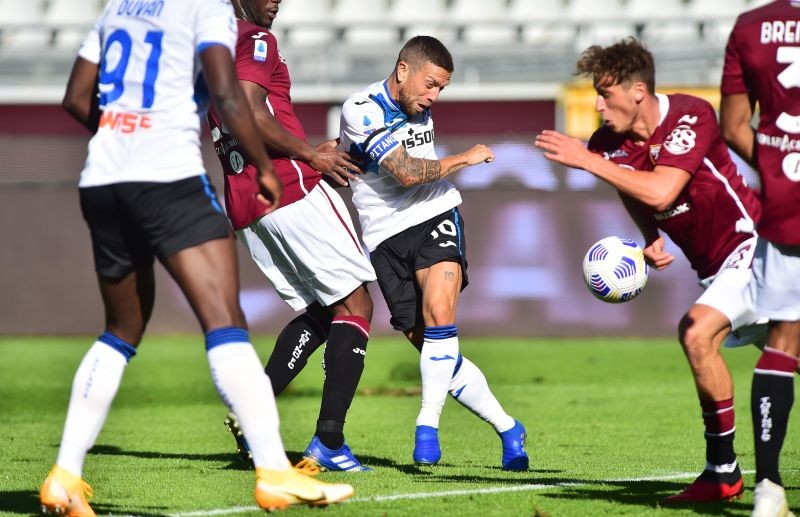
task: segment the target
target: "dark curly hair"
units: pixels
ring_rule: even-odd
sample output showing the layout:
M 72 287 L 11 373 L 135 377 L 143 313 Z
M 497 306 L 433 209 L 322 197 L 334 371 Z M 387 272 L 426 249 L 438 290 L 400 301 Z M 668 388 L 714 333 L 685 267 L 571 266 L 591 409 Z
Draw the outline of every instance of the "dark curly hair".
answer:
M 594 45 L 586 49 L 581 55 L 576 65 L 576 75 L 591 77 L 596 87 L 601 86 L 608 86 L 635 81 L 640 81 L 645 84 L 650 95 L 655 93 L 655 69 L 653 56 L 640 41 L 633 37 L 629 37 L 606 47 Z

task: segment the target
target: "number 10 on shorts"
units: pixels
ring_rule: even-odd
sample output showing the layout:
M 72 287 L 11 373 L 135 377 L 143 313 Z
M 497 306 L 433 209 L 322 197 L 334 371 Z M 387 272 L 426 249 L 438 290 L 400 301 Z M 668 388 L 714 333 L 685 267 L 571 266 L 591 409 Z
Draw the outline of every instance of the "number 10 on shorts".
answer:
M 431 236 L 433 240 L 439 239 L 440 235 L 453 237 L 457 237 L 457 229 L 454 223 L 449 220 L 443 220 L 437 227 L 438 231 L 436 230 L 431 231 Z M 445 240 L 447 241 L 437 243 L 441 247 L 456 247 L 457 243 L 452 240 Z

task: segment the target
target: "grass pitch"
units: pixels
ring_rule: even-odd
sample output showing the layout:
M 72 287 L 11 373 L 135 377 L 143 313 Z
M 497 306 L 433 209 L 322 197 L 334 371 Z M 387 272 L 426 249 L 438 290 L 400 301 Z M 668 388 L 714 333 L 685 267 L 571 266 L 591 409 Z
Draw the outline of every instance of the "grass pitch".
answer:
M 758 354 L 754 347 L 725 352 L 736 385 L 737 447 L 748 490 L 739 502 L 672 509 L 661 507 L 660 501 L 692 480 L 705 464 L 702 422 L 689 370 L 678 344 L 670 340 L 545 340 L 462 339 L 462 353 L 482 368 L 501 404 L 527 427 L 531 470 L 526 473 L 507 473 L 500 469 L 501 446 L 492 428 L 449 399 L 441 419 L 442 462 L 436 467 L 415 467 L 412 461 L 414 423 L 419 404 L 417 352 L 400 339 L 373 339 L 369 344 L 366 369 L 346 427 L 347 441 L 361 461 L 375 469 L 368 473 L 322 473 L 323 479 L 354 484 L 357 493 L 350 502 L 324 510 L 326 515 L 470 515 L 559 516 L 610 515 L 750 515 L 754 465 L 749 403 L 751 372 Z M 222 424 L 226 412 L 211 385 L 201 337 L 148 337 L 130 364 L 108 420 L 86 462 L 84 475 L 96 490 L 93 505 L 99 514 L 195 517 L 258 514 L 253 497 L 254 473 L 233 454 L 233 441 Z M 93 338 L 0 337 L 0 514 L 29 515 L 38 512 L 38 487 L 55 460 L 74 371 Z M 313 433 L 321 394 L 320 350 L 303 373 L 279 399 L 282 435 L 291 460 L 298 460 Z M 782 465 L 790 506 L 800 507 L 800 442 L 796 410 L 789 427 Z M 255 335 L 254 342 L 263 360 L 269 355 L 273 338 Z M 316 509 L 291 508 L 288 515 L 320 512 Z

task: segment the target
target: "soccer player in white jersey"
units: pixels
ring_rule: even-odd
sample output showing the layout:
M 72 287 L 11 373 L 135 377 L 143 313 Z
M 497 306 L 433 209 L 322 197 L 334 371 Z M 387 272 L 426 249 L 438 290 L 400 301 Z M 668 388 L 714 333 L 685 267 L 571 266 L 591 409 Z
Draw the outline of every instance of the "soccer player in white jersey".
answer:
M 463 168 L 492 160 L 494 156 L 488 146 L 478 145 L 462 153 L 438 159 L 434 151 L 431 106 L 449 83 L 453 67 L 451 55 L 441 42 L 429 36 L 418 36 L 409 40 L 401 50 L 393 72 L 386 80 L 375 83 L 350 96 L 343 105 L 340 137 L 343 148 L 362 160 L 366 173 L 351 183 L 354 204 L 358 211 L 364 242 L 370 251 L 380 288 L 392 314 L 391 323 L 421 351 L 422 405 L 416 424 L 414 462 L 432 466 L 442 458 L 438 435 L 439 419 L 448 391 L 460 402 L 492 425 L 501 437 L 503 447 L 502 466 L 508 470 L 528 470 L 528 458 L 524 448 L 525 428 L 505 412 L 491 392 L 481 371 L 459 353 L 456 307 L 460 291 L 468 284 L 463 221 L 457 207 L 461 202 L 460 193 L 444 178 Z
M 232 57 L 237 35 L 232 7 L 226 0 L 180 0 L 131 2 L 112 0 L 83 44 L 71 74 L 63 104 L 72 116 L 96 133 L 89 143 L 89 154 L 79 183 L 81 208 L 91 234 L 98 281 L 105 308 L 105 329 L 84 357 L 74 377 L 70 401 L 57 461 L 39 490 L 43 512 L 79 517 L 96 515 L 87 501 L 92 489 L 81 479 L 85 456 L 94 443 L 107 416 L 129 360 L 134 357 L 152 311 L 154 299 L 153 261 L 156 256 L 182 289 L 202 327 L 213 381 L 223 401 L 236 412 L 251 446 L 257 471 L 255 495 L 259 506 L 270 511 L 298 503 L 322 505 L 349 497 L 354 491 L 350 485 L 328 485 L 301 474 L 290 466 L 280 437 L 278 414 L 270 384 L 252 347 L 238 300 L 238 274 L 233 235 L 202 166 L 199 141 L 200 123 L 209 90 L 225 124 L 257 164 L 260 200 L 272 209 L 277 208 L 283 191 L 256 133 L 255 125 L 235 76 Z

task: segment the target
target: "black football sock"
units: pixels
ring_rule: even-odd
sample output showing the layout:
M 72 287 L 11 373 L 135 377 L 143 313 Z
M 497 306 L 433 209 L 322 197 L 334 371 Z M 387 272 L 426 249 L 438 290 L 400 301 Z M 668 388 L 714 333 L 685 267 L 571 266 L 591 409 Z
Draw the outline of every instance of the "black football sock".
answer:
M 333 450 L 341 448 L 344 443 L 343 427 L 346 415 L 356 391 L 363 370 L 367 344 L 369 336 L 369 322 L 360 316 L 340 316 L 333 319 L 324 357 L 325 369 L 325 380 L 316 434 L 324 446 Z
M 733 398 L 717 401 L 701 401 L 702 414 L 705 426 L 706 452 L 706 468 L 700 478 L 709 481 L 732 484 L 736 482 L 742 477 L 736 461 L 736 456 L 734 448 L 735 426 L 735 416 Z
M 270 379 L 275 395 L 279 395 L 307 364 L 308 358 L 327 339 L 327 329 L 324 322 L 320 322 L 307 313 L 303 313 L 286 325 L 278 337 L 274 348 L 268 360 L 265 371 Z
M 797 365 L 797 358 L 766 346 L 754 370 L 751 397 L 751 406 L 755 443 L 756 473 L 756 484 L 766 478 L 778 484 L 782 484 L 779 472 L 779 458 L 786 433 L 789 415 L 793 404 L 794 394 L 794 369 Z

